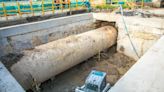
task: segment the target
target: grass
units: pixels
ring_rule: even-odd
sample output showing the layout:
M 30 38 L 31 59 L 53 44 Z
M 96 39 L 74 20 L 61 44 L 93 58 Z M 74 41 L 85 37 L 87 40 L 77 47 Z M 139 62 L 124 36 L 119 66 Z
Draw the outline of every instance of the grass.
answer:
M 99 5 L 95 6 L 95 9 L 115 9 L 119 7 L 118 5 L 111 5 L 108 4 L 104 5 Z M 125 9 L 127 8 L 129 9 L 131 8 L 127 5 L 125 4 L 121 6 Z
M 109 5 L 98 5 L 94 7 L 97 9 L 114 9 L 118 7 L 119 6 Z

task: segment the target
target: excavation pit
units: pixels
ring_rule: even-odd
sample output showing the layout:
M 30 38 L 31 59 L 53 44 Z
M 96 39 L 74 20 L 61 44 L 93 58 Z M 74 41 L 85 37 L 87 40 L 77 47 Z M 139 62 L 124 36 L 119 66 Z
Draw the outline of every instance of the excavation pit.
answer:
M 79 38 L 77 39 L 68 41 L 69 40 L 65 40 L 63 44 L 67 43 L 70 45 L 63 47 L 71 50 L 67 47 L 75 45 L 69 43 L 78 42 L 81 37 L 74 35 L 82 34 L 87 37 L 80 42 L 84 42 L 82 48 L 86 51 L 80 52 L 85 59 L 77 57 L 80 62 L 77 63 L 72 66 L 67 67 L 67 69 L 62 70 L 58 65 L 56 69 L 58 72 L 58 68 L 60 68 L 58 74 L 51 69 L 50 71 L 55 73 L 53 77 L 51 73 L 44 74 L 45 72 L 42 73 L 42 69 L 39 70 L 41 75 L 47 76 L 51 75 L 51 77 L 46 78 L 44 77 L 38 77 L 42 81 L 36 82 L 38 75 L 33 79 L 33 86 L 28 92 L 36 91 L 47 92 L 74 92 L 75 88 L 84 84 L 86 78 L 91 70 L 96 70 L 103 71 L 107 73 L 107 81 L 113 86 L 131 67 L 139 58 L 136 58 L 136 54 L 132 48 L 131 49 L 132 44 L 129 44 L 129 40 L 126 35 L 122 21 L 122 19 L 115 20 L 113 15 L 108 17 L 104 17 L 104 14 L 98 14 L 98 16 L 94 14 L 79 15 L 72 17 L 64 18 L 64 23 L 62 18 L 57 19 L 57 21 L 51 20 L 46 21 L 32 24 L 28 25 L 21 25 L 15 26 L 11 28 L 7 27 L 5 28 L 1 28 L 1 34 L 5 34 L 1 37 L 0 42 L 3 43 L 1 48 L 2 52 L 1 54 L 0 52 L 1 60 L 11 72 L 13 75 L 13 70 L 17 68 L 17 66 L 11 69 L 12 66 L 20 62 L 25 62 L 27 59 L 20 61 L 24 56 L 28 57 L 28 53 L 22 55 L 18 54 L 10 54 L 8 53 L 20 52 L 26 50 L 33 54 L 41 53 L 45 55 L 43 50 L 53 49 L 53 45 L 50 44 L 50 48 L 47 46 L 42 46 L 46 48 L 40 50 L 34 48 L 40 48 L 39 44 L 40 45 L 53 42 L 53 41 L 62 39 L 71 35 L 70 39 L 75 38 Z M 163 19 L 154 17 L 150 18 L 145 18 L 134 16 L 132 17 L 125 17 L 128 28 L 135 48 L 137 48 L 137 52 L 139 55 L 139 57 L 143 56 L 146 51 L 162 36 L 163 32 L 163 28 L 162 24 L 158 25 Z M 101 27 L 107 26 L 108 25 L 117 25 L 118 31 L 118 37 L 114 37 L 115 43 L 110 44 L 108 50 L 102 51 L 101 45 L 104 45 L 100 44 L 100 48 L 101 53 L 97 53 L 100 52 L 93 49 L 94 53 L 91 53 L 90 49 L 94 48 L 99 45 L 96 41 L 92 39 L 88 41 L 87 40 L 93 37 L 99 42 L 97 38 L 102 40 L 107 39 L 106 42 L 111 41 L 109 35 L 109 40 L 107 35 L 105 35 L 105 38 L 99 36 L 95 31 L 90 33 L 96 35 L 95 38 L 91 35 L 87 35 L 82 33 L 88 32 L 91 30 L 95 30 Z M 93 16 L 99 18 L 99 19 L 103 18 L 103 21 L 99 21 L 98 23 L 93 23 Z M 45 57 L 39 60 L 35 57 L 33 57 L 35 62 L 41 60 L 43 61 L 49 59 L 48 62 L 52 62 L 49 58 L 45 59 Z M 71 54 L 68 53 L 64 54 L 57 54 L 59 55 L 68 56 L 68 58 Z M 102 31 L 99 33 L 104 34 L 109 33 L 106 31 Z M 95 45 L 89 45 L 84 43 L 94 43 Z M 40 25 L 41 27 L 37 28 L 36 25 Z M 29 26 L 34 30 L 29 30 Z M 86 50 L 84 47 L 91 48 Z M 149 25 L 143 22 L 149 22 Z M 109 46 L 105 43 L 106 48 Z M 53 55 L 52 53 L 46 52 L 47 53 Z M 65 48 L 63 51 L 67 52 Z M 48 24 L 44 23 L 48 21 Z M 16 71 L 21 69 L 18 68 Z M 105 16 L 108 16 L 108 12 L 107 14 Z M 112 19 L 110 20 L 105 20 L 107 19 Z M 70 22 L 73 24 L 68 24 Z M 17 29 L 22 29 L 21 31 Z M 116 38 L 118 39 L 116 43 Z M 99 15 L 102 15 L 101 18 Z M 153 24 L 152 27 L 150 24 Z M 35 75 L 35 72 L 32 73 Z M 75 55 L 79 53 L 73 54 Z M 107 22 L 104 21 L 111 21 Z M 36 55 L 39 56 L 40 54 Z M 42 68 L 41 66 L 38 67 Z M 67 60 L 67 58 L 64 59 Z
M 76 66 L 62 73 L 55 77 L 51 80 L 47 81 L 41 85 L 41 92 L 74 92 L 76 87 L 78 86 L 82 86 L 84 83 L 86 78 L 91 71 L 92 70 L 96 70 L 103 71 L 107 73 L 107 82 L 111 83 L 112 86 L 124 75 L 135 62 L 136 61 L 120 53 L 115 52 L 114 47 L 110 49 L 106 52 L 102 52 L 99 58 L 99 55 L 97 55 Z
M 108 48 L 108 50 L 103 51 L 100 53 L 90 58 L 75 66 L 70 69 L 67 70 L 52 77 L 48 80 L 40 84 L 34 82 L 34 83 L 33 87 L 28 90 L 28 92 L 38 91 L 45 92 L 74 92 L 75 88 L 78 86 L 82 86 L 84 83 L 86 78 L 91 70 L 97 70 L 106 72 L 108 76 L 107 77 L 107 82 L 111 83 L 111 85 L 114 85 L 117 81 L 135 62 L 136 61 L 116 51 L 116 45 L 112 46 L 114 44 L 116 44 L 116 40 L 115 39 L 118 37 L 114 37 L 114 38 L 114 42 L 111 41 L 112 44 L 110 45 L 113 47 Z M 13 73 L 11 69 L 11 68 L 13 65 L 18 63 L 24 56 L 24 54 L 18 54 L 19 52 L 19 50 L 17 54 L 14 54 L 10 53 L 6 55 L 1 57 L 1 60 L 11 73 Z M 85 31 L 93 30 L 97 28 L 103 27 L 108 25 L 115 26 L 115 22 L 97 21 L 93 23 L 91 23 L 89 22 L 87 26 L 87 27 L 84 28 Z M 63 37 L 59 37 L 55 39 L 65 38 L 67 36 L 72 35 L 71 33 L 68 32 L 68 35 L 63 35 Z M 74 35 L 77 34 L 83 33 L 83 32 L 76 32 L 72 34 Z M 31 49 L 25 48 L 29 50 L 27 51 L 31 51 L 36 48 L 29 48 Z M 43 44 L 41 42 L 37 44 L 35 46 Z M 71 43 L 71 41 L 66 41 L 67 44 Z M 81 26 L 86 26 L 86 24 L 81 24 Z M 75 31 L 77 30 L 77 27 L 75 27 L 74 30 Z M 12 45 L 12 38 L 10 41 Z M 88 19 L 84 21 L 90 21 Z M 51 36 L 55 36 L 57 35 L 53 35 Z M 39 50 L 35 52 L 39 52 Z M 106 32 L 105 30 L 102 31 Z M 90 36 L 89 38 L 86 39 L 90 39 Z M 27 34 L 22 34 L 25 35 Z M 106 38 L 101 38 L 104 39 Z M 38 42 L 40 41 L 35 41 Z
M 39 87 L 40 88 L 40 92 L 74 92 L 74 91 L 77 86 L 82 86 L 84 83 L 86 78 L 90 72 L 92 70 L 96 70 L 103 71 L 107 73 L 107 82 L 108 82 L 113 86 L 130 68 L 136 61 L 133 59 L 128 57 L 123 54 L 117 52 L 116 49 L 116 45 L 115 45 L 110 48 L 100 53 L 77 65 L 73 67 L 46 81 L 42 83 Z M 22 55 L 15 54 L 12 54 L 5 56 L 0 60 L 9 68 L 13 63 L 11 63 L 11 61 L 15 61 L 15 62 L 20 59 Z M 35 90 L 35 91 L 29 90 L 26 92 L 35 92 L 36 90 L 34 86 L 33 90 Z M 6 63 L 3 62 L 8 62 Z

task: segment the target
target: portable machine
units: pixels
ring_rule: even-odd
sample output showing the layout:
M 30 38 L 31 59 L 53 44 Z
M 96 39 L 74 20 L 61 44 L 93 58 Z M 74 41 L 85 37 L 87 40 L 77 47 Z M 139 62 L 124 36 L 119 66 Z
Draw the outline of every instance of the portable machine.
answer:
M 93 69 L 87 78 L 84 85 L 81 87 L 77 87 L 75 90 L 75 92 L 107 92 L 110 88 L 110 84 L 106 82 L 106 73 L 104 72 L 94 70 Z

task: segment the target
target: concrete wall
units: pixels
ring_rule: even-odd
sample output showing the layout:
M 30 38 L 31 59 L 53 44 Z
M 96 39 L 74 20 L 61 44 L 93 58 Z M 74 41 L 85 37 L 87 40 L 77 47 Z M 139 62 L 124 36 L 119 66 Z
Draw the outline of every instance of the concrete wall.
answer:
M 0 28 L 0 52 L 1 50 L 0 56 L 6 55 L 6 54 L 15 52 L 19 52 L 25 49 L 31 49 L 36 46 L 42 44 L 64 37 L 69 36 L 67 35 L 75 34 L 90 30 L 94 28 L 93 23 L 93 18 L 91 13 L 85 13 L 87 14 L 82 14 L 70 16 L 53 19 L 51 19 L 43 21 L 36 22 L 24 24 L 19 25 Z
M 156 43 L 156 42 L 164 33 L 164 19 L 160 18 L 156 18 L 154 17 L 150 18 L 134 17 L 124 17 L 126 22 L 127 27 L 130 35 L 130 37 L 136 49 L 139 56 L 140 57 L 152 46 Z M 117 51 L 123 53 L 128 56 L 134 58 L 136 60 L 138 60 L 139 59 L 134 51 L 126 32 L 125 27 L 122 21 L 121 17 L 116 21 L 118 28 L 118 32 L 117 47 Z
M 108 92 L 164 92 L 164 85 L 163 87 L 164 79 L 164 70 L 163 72 L 164 64 L 164 36 L 160 38 L 155 45 L 148 50 L 144 55 L 144 56 L 139 59 L 136 64 L 134 64 L 132 68 L 114 85 Z
M 161 37 L 164 33 L 164 19 L 161 17 L 156 17 L 152 16 L 151 18 L 144 18 L 140 16 L 130 16 L 128 17 L 124 16 L 124 17 L 127 27 L 128 30 L 133 43 L 140 57 Z M 127 35 L 127 33 L 125 29 L 125 26 L 122 20 L 122 16 L 113 12 L 114 13 L 93 13 L 93 17 L 97 20 L 99 20 L 111 22 L 116 22 L 116 26 L 118 29 L 117 47 L 117 51 L 126 55 L 136 60 L 138 60 L 139 59 L 135 53 L 129 39 Z M 150 12 L 154 15 L 159 15 L 163 14 L 162 10 L 163 12 L 164 10 L 162 9 L 159 9 L 155 10 L 151 10 Z
M 0 60 L 0 92 L 25 92 L 25 91 L 16 80 L 9 72 L 6 68 L 1 62 Z

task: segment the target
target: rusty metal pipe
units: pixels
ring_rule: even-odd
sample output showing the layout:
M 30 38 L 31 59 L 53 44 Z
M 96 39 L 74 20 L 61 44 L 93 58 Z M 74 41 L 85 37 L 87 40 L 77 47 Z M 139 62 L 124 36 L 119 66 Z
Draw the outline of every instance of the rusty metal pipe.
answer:
M 110 47 L 114 44 L 116 43 L 117 33 L 117 32 L 114 28 L 109 26 L 106 26 L 101 28 L 90 31 L 77 35 L 70 36 L 66 38 L 61 39 L 42 45 L 36 47 L 32 50 L 30 50 L 24 51 L 24 55 L 21 59 L 20 61 L 19 61 L 11 67 L 11 71 L 12 73 L 18 81 L 26 90 L 30 88 L 31 88 L 34 83 L 41 83 L 62 72 L 68 69 L 93 56 L 99 52 Z

